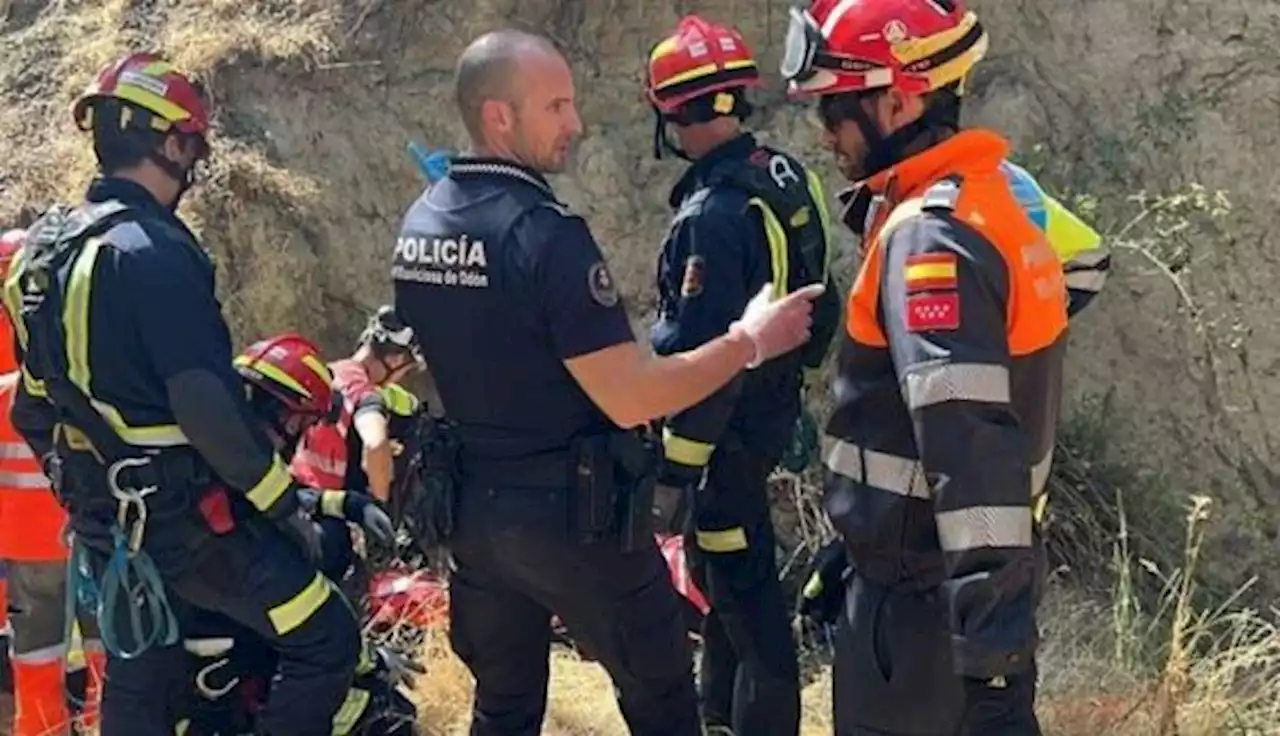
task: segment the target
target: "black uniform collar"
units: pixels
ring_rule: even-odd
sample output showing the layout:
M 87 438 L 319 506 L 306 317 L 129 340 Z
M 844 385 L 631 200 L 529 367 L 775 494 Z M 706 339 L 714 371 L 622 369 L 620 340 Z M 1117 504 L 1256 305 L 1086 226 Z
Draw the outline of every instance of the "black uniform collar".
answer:
M 150 191 L 138 183 L 128 179 L 107 176 L 95 179 L 90 184 L 85 195 L 85 201 L 94 203 L 117 200 L 148 217 L 167 222 L 186 234 L 193 244 L 199 242 L 186 224 L 169 208 L 161 204 Z
M 509 159 L 494 157 L 460 155 L 452 158 L 450 163 L 449 176 L 455 178 L 486 177 L 494 177 L 515 179 L 540 189 L 549 197 L 555 198 L 555 194 L 550 184 L 541 172 Z
M 141 210 L 154 215 L 161 215 L 168 219 L 175 219 L 174 214 L 160 203 L 147 189 L 140 184 L 131 180 L 117 177 L 100 177 L 91 182 L 85 195 L 86 201 L 94 203 L 116 200 L 137 210 Z
M 744 132 L 714 148 L 703 156 L 695 160 L 673 188 L 669 200 L 670 206 L 677 207 L 689 193 L 695 191 L 710 172 L 725 161 L 745 158 L 758 147 L 754 134 Z

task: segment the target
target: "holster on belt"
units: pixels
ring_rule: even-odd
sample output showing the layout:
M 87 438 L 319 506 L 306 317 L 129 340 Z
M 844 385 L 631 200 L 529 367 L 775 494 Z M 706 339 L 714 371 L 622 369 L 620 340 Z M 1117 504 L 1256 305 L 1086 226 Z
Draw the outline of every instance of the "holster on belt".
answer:
M 456 426 L 448 420 L 432 417 L 424 412 L 420 415 L 419 439 L 421 449 L 417 462 L 418 492 L 404 513 L 413 528 L 415 541 L 423 551 L 446 544 L 451 538 L 455 529 L 461 479 L 460 455 L 461 445 Z
M 575 460 L 575 470 L 570 528 L 576 538 L 585 545 L 614 540 L 624 552 L 630 552 L 652 543 L 653 530 L 652 519 L 653 493 L 657 478 L 660 443 L 651 433 L 629 432 L 615 432 L 577 438 L 573 443 L 572 456 Z

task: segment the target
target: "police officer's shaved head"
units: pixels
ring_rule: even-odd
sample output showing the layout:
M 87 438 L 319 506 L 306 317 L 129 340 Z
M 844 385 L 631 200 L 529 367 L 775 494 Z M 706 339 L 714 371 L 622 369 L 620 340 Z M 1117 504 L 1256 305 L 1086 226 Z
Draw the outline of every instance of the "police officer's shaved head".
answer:
M 485 34 L 471 43 L 458 58 L 455 76 L 455 98 L 460 115 L 477 152 L 504 157 L 543 171 L 556 172 L 563 170 L 573 139 L 581 131 L 575 107 L 572 74 L 565 59 L 550 40 L 542 36 L 517 30 L 503 30 Z

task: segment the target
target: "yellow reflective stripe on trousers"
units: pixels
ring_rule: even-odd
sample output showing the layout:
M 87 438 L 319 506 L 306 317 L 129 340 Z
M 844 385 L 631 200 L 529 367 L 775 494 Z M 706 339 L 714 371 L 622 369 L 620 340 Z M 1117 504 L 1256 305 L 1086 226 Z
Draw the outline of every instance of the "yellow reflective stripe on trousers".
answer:
M 789 263 L 786 232 L 776 215 L 764 200 L 758 197 L 753 197 L 748 201 L 748 205 L 757 207 L 761 213 L 770 252 L 771 268 L 774 298 L 780 298 L 788 293 Z
M 748 544 L 745 530 L 742 526 L 724 530 L 708 530 L 696 529 L 695 536 L 697 546 L 704 551 L 716 553 L 727 553 L 747 550 Z
M 331 593 L 330 585 L 323 575 L 317 573 L 310 583 L 297 594 L 285 602 L 269 610 L 267 615 L 275 631 L 283 637 L 305 623 L 328 599 Z
M 275 504 L 292 486 L 293 479 L 277 454 L 272 459 L 272 465 L 256 485 L 246 493 L 246 497 L 251 501 L 258 510 L 265 511 Z
M 678 436 L 668 427 L 664 427 L 663 434 L 664 454 L 666 459 L 684 465 L 694 467 L 702 467 L 707 465 L 714 450 L 714 444 L 689 439 Z
M 320 515 L 337 518 L 344 518 L 343 509 L 345 498 L 345 492 L 338 490 L 326 490 L 322 492 L 320 500 Z
M 333 736 L 346 736 L 353 731 L 359 719 L 366 709 L 371 699 L 371 695 L 368 691 L 352 687 L 348 692 L 346 699 L 335 714 L 333 722 Z
M 75 260 L 68 277 L 64 302 L 63 325 L 65 333 L 68 370 L 68 378 L 87 395 L 92 397 L 90 355 L 90 314 L 93 275 L 97 259 L 103 248 L 103 239 L 89 238 Z M 127 444 L 144 447 L 169 447 L 188 444 L 186 436 L 175 423 L 145 427 L 129 426 L 116 407 L 93 397 L 90 402 Z

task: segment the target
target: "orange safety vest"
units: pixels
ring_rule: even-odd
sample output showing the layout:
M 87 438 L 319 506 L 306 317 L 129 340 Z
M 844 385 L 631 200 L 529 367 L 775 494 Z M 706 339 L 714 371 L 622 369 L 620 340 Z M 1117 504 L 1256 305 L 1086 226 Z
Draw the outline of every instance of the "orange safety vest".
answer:
M 59 505 L 39 462 L 9 419 L 20 376 L 17 370 L 0 376 L 0 559 L 31 562 L 65 561 L 69 553 L 62 537 L 67 519 L 66 513 Z

